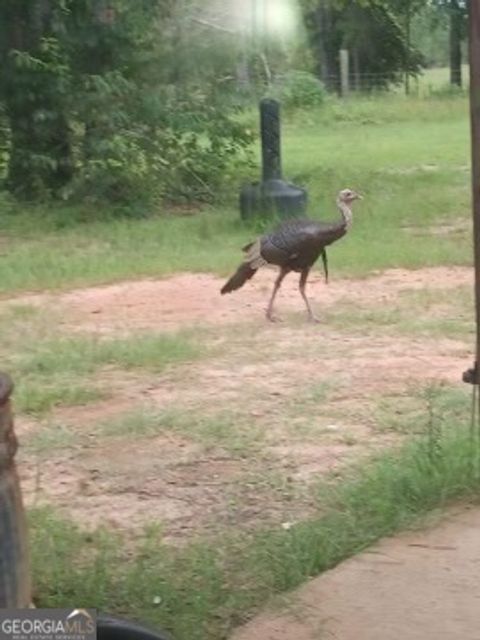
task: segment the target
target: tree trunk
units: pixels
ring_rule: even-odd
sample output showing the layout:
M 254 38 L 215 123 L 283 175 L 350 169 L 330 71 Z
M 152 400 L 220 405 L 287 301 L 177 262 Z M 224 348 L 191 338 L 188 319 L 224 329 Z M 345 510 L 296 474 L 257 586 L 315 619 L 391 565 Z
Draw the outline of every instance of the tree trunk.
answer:
M 408 4 L 405 16 L 406 49 L 405 64 L 405 94 L 408 96 L 410 93 L 410 58 L 411 36 L 411 7 L 409 2 Z
M 315 40 L 314 45 L 317 52 L 317 67 L 321 78 L 327 88 L 340 93 L 340 73 L 339 58 L 338 54 L 341 43 L 335 28 L 333 10 L 326 7 L 321 6 L 316 9 L 313 18 L 315 25 Z
M 455 86 L 462 87 L 462 52 L 461 48 L 462 36 L 462 14 L 458 4 L 458 0 L 451 0 L 450 7 L 450 37 L 449 41 L 450 51 L 450 83 Z

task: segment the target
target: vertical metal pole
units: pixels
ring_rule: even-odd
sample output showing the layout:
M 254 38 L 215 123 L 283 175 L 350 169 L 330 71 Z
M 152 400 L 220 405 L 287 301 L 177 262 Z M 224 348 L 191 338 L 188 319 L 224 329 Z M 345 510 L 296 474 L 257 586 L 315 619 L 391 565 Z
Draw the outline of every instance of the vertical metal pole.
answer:
M 340 61 L 341 83 L 341 93 L 342 97 L 347 97 L 349 93 L 349 52 L 345 49 L 340 49 Z
M 469 0 L 469 51 L 470 73 L 470 113 L 471 135 L 471 160 L 473 220 L 475 279 L 476 331 L 476 369 L 478 377 L 478 365 L 480 365 L 480 0 Z M 477 385 L 479 380 L 474 380 Z M 478 414 L 480 417 L 480 405 Z M 478 398 L 480 403 L 480 392 Z
M 262 173 L 263 181 L 282 178 L 281 151 L 280 126 L 280 105 L 276 100 L 265 98 L 260 103 L 260 119 L 262 154 Z

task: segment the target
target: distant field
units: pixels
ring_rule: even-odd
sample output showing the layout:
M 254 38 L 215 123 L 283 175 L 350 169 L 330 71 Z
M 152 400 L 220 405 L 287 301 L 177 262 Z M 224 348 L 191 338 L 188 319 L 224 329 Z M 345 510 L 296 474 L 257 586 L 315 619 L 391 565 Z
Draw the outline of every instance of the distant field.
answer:
M 427 69 L 419 76 L 418 85 L 421 92 L 426 93 L 431 89 L 438 89 L 444 87 L 448 87 L 450 79 L 450 71 L 448 67 L 444 67 L 440 68 L 435 68 Z M 462 67 L 462 76 L 463 84 L 466 89 L 469 85 L 469 66 L 465 63 Z
M 361 275 L 377 269 L 399 266 L 414 267 L 443 264 L 468 264 L 470 260 L 469 167 L 469 135 L 466 98 L 461 96 L 418 98 L 393 93 L 369 98 L 353 97 L 345 103 L 334 98 L 315 111 L 301 112 L 285 119 L 283 133 L 284 170 L 286 177 L 309 188 L 309 214 L 328 220 L 337 217 L 334 204 L 336 191 L 348 185 L 364 193 L 365 199 L 357 209 L 353 230 L 348 238 L 331 251 L 333 272 L 344 275 Z M 109 211 L 100 209 L 35 207 L 21 210 L 3 200 L 0 204 L 0 267 L 2 271 L 0 294 L 32 289 L 60 288 L 147 276 L 160 276 L 180 271 L 228 273 L 240 257 L 239 248 L 259 230 L 240 222 L 237 205 L 237 194 L 243 181 L 258 178 L 258 168 L 243 171 L 223 204 L 186 215 L 168 215 L 176 211 L 156 211 L 147 219 L 112 219 Z M 442 233 L 430 233 L 431 227 L 441 227 Z

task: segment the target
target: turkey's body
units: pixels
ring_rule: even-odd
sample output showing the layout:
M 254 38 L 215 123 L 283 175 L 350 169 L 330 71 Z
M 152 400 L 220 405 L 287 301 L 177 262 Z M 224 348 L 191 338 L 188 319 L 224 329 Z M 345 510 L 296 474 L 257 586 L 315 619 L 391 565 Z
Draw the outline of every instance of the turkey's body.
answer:
M 311 268 L 325 248 L 336 240 L 342 237 L 347 232 L 347 226 L 345 222 L 334 224 L 328 224 L 305 219 L 300 219 L 286 222 L 275 231 L 260 238 L 260 253 L 267 263 L 272 264 L 298 272 Z
M 253 276 L 259 268 L 268 264 L 280 267 L 280 272 L 276 281 L 267 310 L 267 317 L 273 321 L 273 302 L 283 279 L 290 271 L 301 272 L 299 286 L 301 295 L 305 302 L 310 318 L 315 319 L 307 297 L 305 293 L 305 286 L 309 271 L 318 258 L 322 256 L 326 277 L 328 281 L 328 269 L 326 253 L 326 247 L 345 235 L 352 221 L 352 214 L 348 204 L 360 196 L 349 190 L 345 190 L 338 195 L 337 204 L 341 213 L 341 219 L 335 223 L 323 223 L 305 218 L 286 221 L 275 230 L 260 237 L 255 241 L 243 248 L 246 255 L 245 259 L 233 275 L 221 289 L 222 294 L 231 292 L 239 288 Z

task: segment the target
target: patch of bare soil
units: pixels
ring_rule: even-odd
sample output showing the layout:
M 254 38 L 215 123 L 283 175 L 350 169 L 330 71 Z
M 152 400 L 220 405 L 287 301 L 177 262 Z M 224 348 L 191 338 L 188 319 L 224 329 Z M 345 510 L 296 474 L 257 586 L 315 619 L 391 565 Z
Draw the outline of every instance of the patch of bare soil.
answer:
M 263 613 L 233 634 L 232 640 L 316 640 L 322 639 L 355 640 L 478 640 L 480 617 L 480 583 L 477 576 L 480 563 L 480 547 L 478 543 L 478 532 L 480 525 L 480 508 L 454 510 L 437 526 L 424 532 L 413 532 L 383 541 L 370 549 L 306 584 L 274 610 Z
M 430 236 L 434 235 L 439 236 L 459 237 L 464 236 L 468 233 L 472 233 L 470 229 L 466 228 L 464 223 L 456 222 L 458 223 L 443 224 L 428 226 L 406 226 L 402 228 L 413 236 Z
M 198 324 L 215 327 L 215 340 L 223 346 L 220 354 L 203 361 L 174 367 L 160 375 L 127 373 L 117 381 L 115 372 L 106 373 L 113 397 L 87 406 L 58 409 L 49 423 L 74 429 L 79 442 L 38 457 L 21 449 L 20 467 L 27 504 L 50 503 L 88 528 L 102 523 L 126 531 L 137 531 L 152 521 L 161 522 L 167 539 L 176 541 L 231 526 L 237 528 L 296 521 L 309 515 L 317 507 L 311 487 L 321 475 L 338 472 L 347 462 L 398 441 L 398 434 L 378 432 L 372 417 L 372 402 L 385 394 L 408 393 L 431 382 L 460 383 L 461 373 L 470 362 L 470 347 L 460 340 L 381 336 L 357 326 L 353 331 L 304 322 L 304 308 L 293 277 L 288 278 L 278 301 L 279 313 L 287 312 L 287 322 L 273 325 L 264 320 L 263 309 L 275 274 L 263 272 L 236 295 L 220 297 L 221 280 L 209 275 L 182 275 L 159 281 L 148 280 L 74 291 L 66 294 L 21 297 L 20 302 L 61 309 L 65 330 L 84 330 L 103 334 L 136 332 L 140 329 L 176 330 Z M 374 306 L 396 299 L 405 290 L 446 289 L 472 284 L 472 271 L 461 268 L 440 268 L 415 271 L 394 270 L 361 281 L 339 280 L 326 286 L 318 279 L 310 288 L 318 307 L 333 306 L 345 299 Z M 163 429 L 156 435 L 128 434 L 122 437 L 106 437 L 96 430 L 98 423 L 116 419 L 144 405 L 156 411 L 182 411 L 185 424 L 183 431 Z M 199 432 L 198 417 L 214 420 L 219 411 L 231 417 L 218 438 L 215 431 L 207 442 Z M 27 438 L 43 425 L 18 418 L 19 436 Z
M 30 456 L 18 456 L 25 502 L 28 506 L 49 503 L 87 529 L 103 526 L 137 534 L 150 522 L 161 523 L 167 542 L 177 542 L 183 539 L 222 531 L 227 527 L 254 528 L 261 520 L 262 524 L 297 520 L 313 507 L 313 501 L 306 496 L 296 502 L 285 501 L 286 488 L 269 485 L 265 479 L 274 469 L 288 476 L 289 468 L 288 459 L 279 464 L 265 458 L 260 461 L 236 458 L 219 449 L 204 450 L 201 446 L 179 438 L 162 436 L 144 441 L 130 442 L 127 448 L 124 442 L 93 443 L 89 451 L 84 447 L 44 459 L 33 460 Z M 324 460 L 328 457 L 328 445 L 323 452 Z

